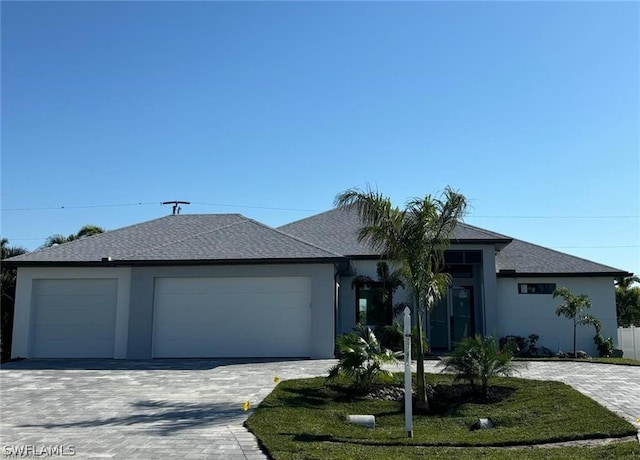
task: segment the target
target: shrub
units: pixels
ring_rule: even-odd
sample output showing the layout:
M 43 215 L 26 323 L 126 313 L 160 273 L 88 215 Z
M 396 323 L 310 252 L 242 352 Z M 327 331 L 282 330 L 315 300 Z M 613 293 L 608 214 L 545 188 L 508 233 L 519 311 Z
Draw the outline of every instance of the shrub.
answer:
M 596 343 L 600 358 L 601 357 L 611 357 L 613 353 L 614 347 L 612 337 L 605 339 L 600 335 L 596 335 L 594 338 L 595 343 Z
M 440 361 L 439 365 L 444 367 L 443 371 L 449 371 L 455 373 L 455 380 L 468 380 L 474 390 L 478 391 L 477 382 L 481 384 L 482 395 L 486 398 L 488 394 L 488 381 L 490 377 L 502 375 L 508 376 L 517 371 L 512 362 L 512 347 L 507 343 L 502 351 L 499 350 L 496 339 L 491 336 L 484 337 L 477 335 L 473 337 L 466 337 L 458 344 L 454 350 Z
M 575 353 L 559 351 L 556 356 L 556 357 L 560 358 L 575 359 L 589 359 L 590 357 L 587 353 L 581 350 L 579 350 Z
M 334 379 L 341 374 L 352 380 L 352 388 L 358 392 L 365 394 L 369 392 L 374 384 L 384 377 L 391 377 L 391 372 L 381 369 L 384 363 L 397 361 L 396 355 L 391 351 L 382 347 L 371 329 L 358 324 L 352 333 L 340 335 L 336 341 L 338 352 L 338 363 L 330 369 L 328 379 Z
M 539 338 L 539 335 L 535 334 L 531 334 L 528 336 L 528 340 L 527 351 L 529 356 L 536 356 L 538 353 L 538 348 L 536 345 Z
M 612 357 L 614 348 L 612 337 L 604 338 L 601 334 L 601 330 L 602 326 L 601 322 L 597 321 L 594 325 L 596 330 L 596 334 L 594 337 L 594 343 L 596 344 L 598 351 L 600 357 Z
M 395 322 L 393 325 L 381 326 L 376 329 L 375 332 L 382 347 L 395 351 L 402 351 L 404 346 L 404 335 L 403 326 L 399 322 Z
M 500 350 L 503 350 L 508 344 L 514 356 L 521 357 L 525 357 L 538 356 L 539 350 L 536 345 L 540 335 L 534 334 L 530 334 L 527 339 L 521 336 L 508 335 L 500 338 L 499 343 Z
M 403 326 L 400 322 L 396 322 L 392 325 L 378 327 L 375 332 L 382 347 L 387 348 L 395 352 L 404 352 L 404 331 Z M 412 353 L 412 359 L 416 359 L 416 353 L 418 342 L 418 331 L 416 326 L 414 326 L 411 331 L 412 337 L 411 349 Z M 423 331 L 422 339 L 423 347 L 426 356 L 430 351 L 428 341 L 426 336 Z

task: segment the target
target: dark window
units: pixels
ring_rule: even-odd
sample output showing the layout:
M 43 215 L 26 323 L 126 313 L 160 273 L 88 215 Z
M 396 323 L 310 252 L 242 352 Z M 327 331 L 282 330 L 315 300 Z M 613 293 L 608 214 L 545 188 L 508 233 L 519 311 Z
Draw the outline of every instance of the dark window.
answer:
M 445 264 L 460 264 L 464 263 L 464 253 L 463 251 L 455 250 L 446 250 L 444 256 Z
M 553 294 L 556 288 L 556 283 L 518 283 L 518 290 L 519 294 Z
M 377 326 L 392 325 L 392 294 L 390 290 L 382 288 L 382 283 L 369 283 L 365 286 L 356 286 L 356 321 L 362 325 Z
M 448 273 L 453 277 L 460 278 L 472 278 L 473 276 L 472 265 L 446 265 L 444 271 Z
M 445 263 L 446 265 L 455 264 L 478 264 L 482 263 L 482 250 L 447 250 L 444 255 Z
M 478 250 L 468 250 L 470 251 L 465 251 L 465 263 L 470 264 L 478 264 L 482 262 L 482 251 Z

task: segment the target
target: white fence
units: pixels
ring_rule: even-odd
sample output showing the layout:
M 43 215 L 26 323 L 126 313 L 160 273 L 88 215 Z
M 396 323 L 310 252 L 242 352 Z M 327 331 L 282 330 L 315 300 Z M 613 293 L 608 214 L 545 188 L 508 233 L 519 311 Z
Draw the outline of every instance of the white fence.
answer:
M 631 326 L 626 328 L 618 328 L 618 348 L 622 350 L 624 358 L 630 358 L 640 360 L 640 327 Z

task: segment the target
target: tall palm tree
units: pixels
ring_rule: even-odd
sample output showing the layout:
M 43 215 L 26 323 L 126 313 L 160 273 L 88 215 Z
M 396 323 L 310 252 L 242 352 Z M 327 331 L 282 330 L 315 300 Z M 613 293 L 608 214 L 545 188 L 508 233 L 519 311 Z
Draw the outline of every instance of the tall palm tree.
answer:
M 465 216 L 467 205 L 466 197 L 448 186 L 438 198 L 427 194 L 424 198 L 414 198 L 408 201 L 403 209 L 393 206 L 389 198 L 372 189 L 350 189 L 336 196 L 335 204 L 339 207 L 356 209 L 363 223 L 358 235 L 360 241 L 369 243 L 374 249 L 382 252 L 386 258 L 395 261 L 398 265 L 411 293 L 413 309 L 415 313 L 418 337 L 423 337 L 423 324 L 426 311 L 431 310 L 444 295 L 451 282 L 450 275 L 442 271 L 444 266 L 444 254 L 456 225 Z M 417 408 L 428 410 L 424 378 L 424 350 L 422 341 L 418 339 L 416 352 L 417 364 Z
M 55 234 L 47 238 L 43 246 L 44 247 L 53 247 L 51 246 L 62 244 L 79 239 L 86 237 L 91 236 L 105 232 L 104 228 L 94 225 L 86 225 L 82 227 L 77 233 L 66 236 L 59 234 Z

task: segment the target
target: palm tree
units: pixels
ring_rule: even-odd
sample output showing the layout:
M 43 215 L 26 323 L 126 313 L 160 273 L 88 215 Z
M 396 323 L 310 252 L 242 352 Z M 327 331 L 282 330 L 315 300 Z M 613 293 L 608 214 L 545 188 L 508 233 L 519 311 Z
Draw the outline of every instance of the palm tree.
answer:
M 640 278 L 637 276 L 629 276 L 619 280 L 616 285 L 615 292 L 618 327 L 628 327 L 633 325 L 640 326 L 640 286 L 633 286 L 634 283 L 640 283 Z
M 553 298 L 561 297 L 565 302 L 555 309 L 557 316 L 562 316 L 573 320 L 573 357 L 577 357 L 576 342 L 576 329 L 578 325 L 595 325 L 597 332 L 599 329 L 600 321 L 592 315 L 583 314 L 584 310 L 591 308 L 592 304 L 588 296 L 583 294 L 576 296 L 573 292 L 564 286 L 555 290 L 553 294 Z
M 3 305 L 5 307 L 5 301 L 13 301 L 13 293 L 15 289 L 16 275 L 16 268 L 8 268 L 2 265 L 1 274 L 1 293 Z M 1 258 L 2 260 L 27 253 L 27 249 L 21 247 L 11 246 L 8 245 L 9 242 L 7 238 L 3 238 L 0 240 L 1 252 Z
M 356 209 L 364 225 L 358 233 L 359 241 L 367 242 L 376 250 L 381 251 L 385 257 L 397 263 L 411 293 L 415 314 L 418 338 L 423 336 L 423 324 L 425 312 L 432 309 L 444 295 L 451 281 L 450 275 L 443 272 L 445 250 L 450 244 L 450 238 L 458 221 L 462 219 L 466 211 L 467 201 L 463 195 L 447 187 L 439 198 L 428 194 L 423 198 L 414 198 L 408 201 L 402 210 L 392 205 L 390 199 L 371 189 L 350 189 L 338 195 L 334 203 L 339 207 Z M 421 340 L 418 340 L 416 353 L 417 363 L 417 409 L 428 410 L 424 378 L 424 348 Z
M 17 272 L 15 268 L 8 268 L 3 264 L 1 270 L 0 295 L 2 306 L 2 311 L 0 319 L 0 356 L 3 360 L 10 358 L 12 328 L 13 324 L 13 316 L 15 299 L 16 279 Z M 1 251 L 1 259 L 5 259 L 27 253 L 27 249 L 8 245 L 9 240 L 3 237 L 0 241 Z
M 8 245 L 9 241 L 7 238 L 3 238 L 0 240 L 1 252 L 1 259 L 5 259 L 19 255 L 27 253 L 29 251 L 26 249 L 21 247 L 11 246 Z
M 86 225 L 82 227 L 77 233 L 66 236 L 59 234 L 55 234 L 47 238 L 43 246 L 44 247 L 51 247 L 55 245 L 63 244 L 68 242 L 80 239 L 86 237 L 91 236 L 105 232 L 105 230 L 101 227 L 93 225 Z
M 628 277 L 621 278 L 617 281 L 616 286 L 617 287 L 625 289 L 630 288 L 632 284 L 636 283 L 640 283 L 640 277 L 631 275 L 633 276 L 626 276 Z
M 509 344 L 501 351 L 494 336 L 482 337 L 480 334 L 473 337 L 464 337 L 450 354 L 439 361 L 437 365 L 444 366 L 443 370 L 452 372 L 456 375 L 455 380 L 468 380 L 473 388 L 476 389 L 476 381 L 480 382 L 483 397 L 488 398 L 489 378 L 496 376 L 509 376 L 518 371 L 512 361 L 513 355 L 513 345 Z

